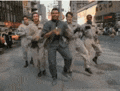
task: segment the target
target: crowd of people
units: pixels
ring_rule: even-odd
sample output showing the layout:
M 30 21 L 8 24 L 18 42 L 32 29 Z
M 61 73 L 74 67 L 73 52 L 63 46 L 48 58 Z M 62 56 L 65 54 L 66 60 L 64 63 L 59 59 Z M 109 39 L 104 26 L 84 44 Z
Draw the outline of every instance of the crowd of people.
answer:
M 107 35 L 112 36 L 118 35 L 118 31 L 119 27 L 118 25 L 120 24 L 115 24 L 115 26 L 111 23 L 107 23 L 109 24 L 106 24 L 104 28 L 103 35 Z
M 46 60 L 48 60 L 49 70 L 53 80 L 52 83 L 52 85 L 56 85 L 57 83 L 57 76 L 58 78 L 56 64 L 57 64 L 56 57 L 56 52 L 59 52 L 63 58 L 64 60 L 64 65 L 62 74 L 66 77 L 70 79 L 72 76 L 73 70 L 75 65 L 73 64 L 76 59 L 76 53 L 79 54 L 79 59 L 80 61 L 82 57 L 83 58 L 85 71 L 91 74 L 93 73 L 90 66 L 91 49 L 92 47 L 95 51 L 95 57 L 92 58 L 92 61 L 96 64 L 97 64 L 97 60 L 100 55 L 101 55 L 102 51 L 98 38 L 99 33 L 100 31 L 99 30 L 96 26 L 92 24 L 92 15 L 88 15 L 86 16 L 87 20 L 88 21 L 84 24 L 80 26 L 80 25 L 72 21 L 73 15 L 73 13 L 69 12 L 67 12 L 66 17 L 66 22 L 59 20 L 59 11 L 57 8 L 53 8 L 51 12 L 52 19 L 44 24 L 43 25 L 39 19 L 39 17 L 38 13 L 32 13 L 33 23 L 31 24 L 28 23 L 28 17 L 26 16 L 23 17 L 24 21 L 24 24 L 21 24 L 18 29 L 18 33 L 21 37 L 21 45 L 23 54 L 23 58 L 25 62 L 24 68 L 25 67 L 26 68 L 29 64 L 27 54 L 28 56 L 28 49 L 29 47 L 32 54 L 31 58 L 30 63 L 39 69 L 38 76 L 39 77 L 46 75 Z

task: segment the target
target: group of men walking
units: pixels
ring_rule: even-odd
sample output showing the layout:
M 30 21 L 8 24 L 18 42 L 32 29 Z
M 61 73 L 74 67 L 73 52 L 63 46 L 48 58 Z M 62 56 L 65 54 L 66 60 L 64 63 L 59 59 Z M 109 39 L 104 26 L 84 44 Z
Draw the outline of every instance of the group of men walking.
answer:
M 30 47 L 32 54 L 31 60 L 30 63 L 34 65 L 36 67 L 38 67 L 39 71 L 38 76 L 41 77 L 41 76 L 46 74 L 46 60 L 48 60 L 49 65 L 49 70 L 51 74 L 53 79 L 52 83 L 53 85 L 57 84 L 57 80 L 58 74 L 57 76 L 56 59 L 56 53 L 57 51 L 61 54 L 64 59 L 64 66 L 62 74 L 66 77 L 69 78 L 71 78 L 72 74 L 72 70 L 74 69 L 74 64 L 73 64 L 76 59 L 76 53 L 79 54 L 80 59 L 82 57 L 84 61 L 84 63 L 85 71 L 91 74 L 92 74 L 92 72 L 90 66 L 90 49 L 93 47 L 96 52 L 96 54 L 94 58 L 93 59 L 93 63 L 94 61 L 97 65 L 97 59 L 100 55 L 102 52 L 97 35 L 99 32 L 95 26 L 93 26 L 91 20 L 92 16 L 90 15 L 87 16 L 87 23 L 81 26 L 78 24 L 73 22 L 72 20 L 73 14 L 70 12 L 67 13 L 66 16 L 67 21 L 66 22 L 59 20 L 59 11 L 57 8 L 53 8 L 51 12 L 52 19 L 44 24 L 44 25 L 40 23 L 39 16 L 37 13 L 33 13 L 32 18 L 33 18 L 33 22 L 32 24 L 28 24 L 28 20 L 27 16 L 24 16 L 24 24 L 21 24 L 19 28 L 18 27 L 19 33 L 20 36 L 21 34 L 21 44 L 23 51 L 23 57 L 25 61 L 25 66 L 23 67 L 27 67 L 28 65 L 28 60 L 27 53 L 28 47 Z

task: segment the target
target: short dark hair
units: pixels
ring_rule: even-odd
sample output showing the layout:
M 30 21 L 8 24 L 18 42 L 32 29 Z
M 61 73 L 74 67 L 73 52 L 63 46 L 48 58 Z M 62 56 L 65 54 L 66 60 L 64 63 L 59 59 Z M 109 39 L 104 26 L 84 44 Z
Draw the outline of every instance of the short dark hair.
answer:
M 91 13 L 90 15 L 89 13 L 86 17 L 88 20 L 88 16 L 91 16 L 92 17 Z
M 70 14 L 73 18 L 73 13 L 71 12 L 67 12 L 66 15 L 67 18 L 68 14 Z
M 59 13 L 59 9 L 57 8 L 53 8 L 51 11 L 52 14 L 52 11 L 57 10 Z
M 23 18 L 25 18 L 25 16 L 28 20 L 28 16 L 26 15 L 24 15 Z
M 40 15 L 36 12 L 33 12 L 32 15 L 32 19 L 34 14 L 38 14 L 38 16 Z

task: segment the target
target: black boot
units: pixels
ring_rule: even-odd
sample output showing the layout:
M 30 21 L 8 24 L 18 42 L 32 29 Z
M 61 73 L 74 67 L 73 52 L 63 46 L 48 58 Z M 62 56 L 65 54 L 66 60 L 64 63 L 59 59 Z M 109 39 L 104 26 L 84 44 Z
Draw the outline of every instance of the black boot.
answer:
M 66 69 L 66 67 L 64 67 L 62 74 L 64 76 L 70 79 L 71 79 L 72 73 L 72 71 Z
M 57 74 L 56 76 L 51 78 L 53 78 L 52 84 L 53 86 L 57 84 Z
M 26 68 L 28 65 L 28 61 L 25 61 L 25 63 L 24 67 Z
M 66 69 L 66 67 L 64 67 L 63 71 L 66 73 L 72 74 L 72 71 Z
M 93 59 L 92 59 L 95 64 L 97 64 L 97 59 L 99 58 L 95 56 Z
M 40 70 L 38 74 L 38 77 L 41 77 L 42 75 L 42 71 Z
M 85 71 L 91 74 L 92 74 L 92 72 L 90 68 L 85 68 Z
M 33 64 L 33 58 L 31 57 L 30 65 L 31 64 Z
M 66 69 L 65 65 L 63 71 L 66 72 L 67 72 L 67 67 Z
M 46 75 L 46 70 L 43 70 L 42 73 L 44 75 Z

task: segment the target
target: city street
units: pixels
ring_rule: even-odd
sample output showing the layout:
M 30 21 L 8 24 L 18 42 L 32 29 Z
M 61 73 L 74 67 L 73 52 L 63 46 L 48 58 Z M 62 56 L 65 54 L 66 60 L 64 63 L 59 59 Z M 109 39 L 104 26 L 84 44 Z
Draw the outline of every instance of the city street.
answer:
M 101 56 L 99 57 L 98 61 L 98 65 L 96 65 L 92 60 L 91 63 L 91 69 L 93 72 L 93 74 L 91 75 L 85 72 L 84 69 L 84 62 L 81 58 L 81 60 L 76 60 L 74 63 L 75 66 L 73 70 L 72 79 L 70 81 L 61 74 L 63 69 L 64 63 L 63 59 L 58 52 L 57 57 L 57 64 L 58 80 L 58 84 L 54 86 L 51 85 L 52 78 L 49 72 L 48 65 L 47 66 L 47 75 L 39 78 L 38 76 L 37 78 L 38 69 L 34 67 L 30 63 L 27 68 L 22 67 L 24 66 L 24 60 L 22 60 L 22 51 L 20 46 L 12 46 L 14 47 L 8 50 L 5 50 L 4 54 L 0 55 L 0 91 L 120 91 L 120 35 L 118 36 L 116 36 L 113 38 L 109 36 L 101 36 L 99 37 L 101 46 L 102 46 L 103 52 Z M 30 52 L 29 54 L 29 62 L 30 60 Z M 94 50 L 93 53 L 94 55 Z
M 0 13 L 0 91 L 120 91 L 120 9 L 118 9 L 120 6 L 120 1 L 105 1 L 87 0 L 85 1 L 79 0 L 24 0 L 6 1 L 2 0 L 0 3 L 0 9 L 2 13 Z M 96 31 L 88 31 L 91 29 L 98 30 L 96 29 L 104 30 L 103 35 L 99 36 L 100 43 L 103 51 L 101 55 L 97 61 L 97 66 L 92 60 L 95 55 L 95 52 L 93 48 L 91 48 L 90 55 L 91 59 L 90 62 L 90 66 L 93 74 L 90 74 L 85 71 L 83 58 L 78 58 L 72 63 L 74 64 L 72 72 L 72 77 L 73 78 L 69 79 L 62 75 L 64 65 L 64 61 L 60 54 L 55 55 L 57 64 L 57 85 L 53 86 L 51 83 L 53 79 L 49 71 L 48 59 L 46 62 L 47 65 L 46 70 L 46 76 L 38 77 L 38 72 L 39 72 L 38 68 L 34 67 L 34 65 L 30 64 L 31 54 L 32 54 L 30 48 L 28 50 L 28 60 L 29 64 L 27 68 L 24 68 L 25 62 L 27 60 L 23 60 L 23 54 L 22 49 L 20 43 L 20 39 L 22 40 L 22 44 L 24 47 L 27 42 L 26 38 L 31 40 L 32 46 L 37 48 L 36 44 L 39 40 L 42 44 L 42 36 L 46 37 L 52 42 L 48 45 L 51 51 L 51 55 L 50 57 L 52 61 L 51 64 L 56 62 L 52 58 L 54 54 L 53 48 L 55 48 L 54 45 L 57 46 L 58 40 L 61 47 L 63 47 L 66 45 L 63 40 L 61 40 L 63 36 L 70 38 L 71 44 L 73 43 L 72 41 L 78 37 L 79 37 L 79 33 L 75 34 L 75 32 L 82 31 L 84 36 L 87 38 L 97 37 L 94 35 L 100 32 Z M 66 55 L 69 51 L 62 49 L 59 49 L 67 61 L 71 60 Z M 62 30 L 67 30 L 67 25 L 69 34 Z M 80 27 L 84 24 L 90 24 L 86 26 Z M 74 55 L 78 57 L 80 56 L 78 53 Z M 118 35 L 113 38 L 114 34 L 115 36 L 117 31 Z M 66 24 L 63 22 L 60 21 L 66 21 Z M 110 34 L 111 36 L 106 36 Z M 91 40 L 87 43 L 91 42 Z M 32 53 L 36 55 L 38 54 Z M 12 49 L 11 47 L 12 44 Z

